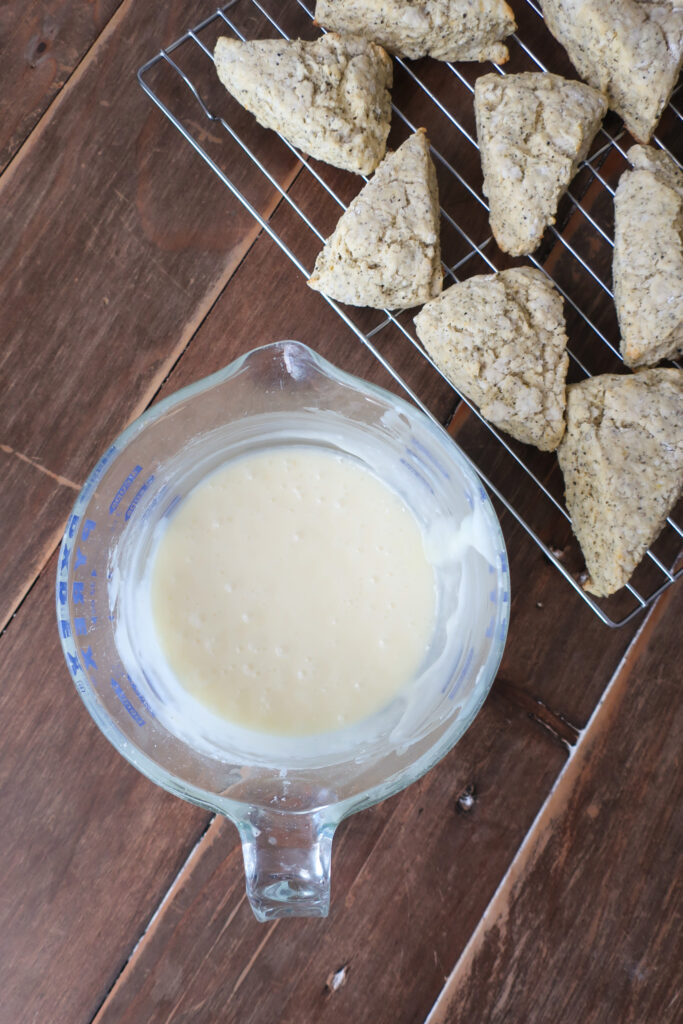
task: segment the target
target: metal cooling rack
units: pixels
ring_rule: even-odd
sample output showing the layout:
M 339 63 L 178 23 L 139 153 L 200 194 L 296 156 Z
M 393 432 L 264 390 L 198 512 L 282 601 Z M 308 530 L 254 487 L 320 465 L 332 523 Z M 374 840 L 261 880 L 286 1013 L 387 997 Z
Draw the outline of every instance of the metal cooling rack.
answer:
M 392 132 L 412 133 L 420 124 L 428 128 L 441 194 L 453 213 L 442 207 L 442 251 L 445 275 L 450 282 L 528 262 L 549 276 L 564 297 L 570 341 L 570 380 L 619 369 L 618 333 L 611 289 L 612 199 L 620 173 L 625 169 L 629 138 L 615 115 L 610 113 L 560 207 L 558 225 L 548 228 L 541 248 L 523 261 L 512 261 L 497 250 L 488 227 L 488 207 L 483 196 L 471 99 L 474 78 L 489 68 L 429 61 L 409 62 L 396 58 Z M 311 0 L 231 0 L 159 52 L 137 72 L 142 88 L 232 193 L 307 279 L 318 251 L 358 188 L 358 178 L 307 158 L 281 139 L 274 159 L 272 140 L 279 137 L 255 124 L 217 83 L 212 54 L 217 35 L 229 34 L 239 39 L 271 36 L 315 38 Z M 604 623 L 615 628 L 629 621 L 683 574 L 683 567 L 675 571 L 683 530 L 672 516 L 629 584 L 610 599 L 596 599 L 582 590 L 576 541 L 559 550 L 532 525 L 534 503 L 548 507 L 568 538 L 570 519 L 563 503 L 560 472 L 550 458 L 501 434 L 467 402 L 483 432 L 498 442 L 492 461 L 502 454 L 523 470 L 529 485 L 521 496 L 506 497 L 482 465 L 492 453 L 480 441 L 469 447 L 458 433 L 458 440 L 487 486 Z M 322 296 L 408 395 L 433 420 L 430 410 L 399 374 L 384 351 L 408 344 L 442 376 L 417 340 L 408 314 L 348 309 Z M 270 217 L 261 215 L 246 183 L 237 184 L 230 178 L 230 157 L 239 151 L 247 155 L 281 198 Z M 525 23 L 543 16 L 532 0 L 516 0 L 519 31 L 507 39 L 511 57 L 506 69 L 491 65 L 499 73 L 548 69 L 524 42 Z M 481 210 L 480 242 L 457 222 L 458 203 L 468 203 L 468 220 L 474 203 Z M 653 140 L 679 163 L 660 133 L 665 120 L 676 132 L 683 117 L 672 100 Z M 574 77 L 563 50 L 548 36 L 548 54 L 554 55 L 553 70 Z M 298 232 L 296 249 L 288 237 L 286 218 L 303 221 L 309 231 L 303 247 Z M 418 123 L 411 121 L 410 94 L 429 100 L 427 117 L 423 103 Z M 297 175 L 284 180 L 282 155 L 299 159 Z M 576 221 L 587 220 L 591 230 L 574 239 Z M 574 567 L 565 552 L 573 549 Z M 573 329 L 582 344 L 573 344 Z M 198 102 L 203 120 L 196 121 Z M 222 129 L 216 139 L 211 127 Z

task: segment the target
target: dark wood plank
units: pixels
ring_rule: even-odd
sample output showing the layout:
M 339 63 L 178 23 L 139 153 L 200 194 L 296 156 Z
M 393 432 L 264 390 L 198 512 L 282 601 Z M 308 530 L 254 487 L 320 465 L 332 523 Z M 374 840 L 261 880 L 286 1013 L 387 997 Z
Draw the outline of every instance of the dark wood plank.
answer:
M 125 1 L 113 22 L 0 181 L 0 304 L 3 309 L 0 354 L 0 390 L 7 398 L 0 407 L 0 441 L 54 474 L 81 484 L 103 448 L 148 403 L 257 234 L 258 227 L 140 90 L 135 71 L 161 42 L 173 40 L 187 24 L 187 6 L 179 0 L 158 7 Z M 24 496 L 8 494 L 6 542 L 23 571 L 0 580 L 0 622 L 11 612 L 13 596 L 26 590 L 32 579 L 34 535 L 55 530 L 50 506 L 38 512 L 38 523 L 23 516 Z M 276 206 L 277 192 L 236 149 L 211 136 L 206 142 L 231 160 L 231 174 L 265 215 Z M 196 119 L 198 105 L 172 70 L 158 86 L 166 100 Z M 286 185 L 300 165 L 283 147 L 271 159 L 272 172 Z M 197 49 L 184 58 L 187 68 L 201 62 L 208 93 L 222 97 L 207 58 Z M 245 131 L 254 121 L 245 111 L 234 117 Z M 193 9 L 197 18 L 215 7 L 205 0 Z M 256 141 L 257 150 L 271 144 L 265 131 Z
M 562 1024 L 569 1021 L 672 1024 L 681 1019 L 680 966 L 683 959 L 683 944 L 680 926 L 683 829 L 680 754 L 683 725 L 680 697 L 682 587 L 669 591 L 658 604 L 580 742 L 575 755 L 466 954 L 459 964 L 429 1024 L 547 1020 Z
M 90 0 L 59 0 L 48 3 L 43 0 L 28 0 L 21 4 L 4 4 L 0 10 L 0 36 L 2 40 L 3 59 L 0 63 L 0 174 L 11 159 L 120 5 L 122 0 L 105 0 L 95 3 Z
M 212 826 L 180 882 L 96 1018 L 96 1024 L 155 1024 L 162 1021 L 229 1020 L 261 1022 L 423 1020 L 447 973 L 477 921 L 565 759 L 565 749 L 520 712 L 494 696 L 461 743 L 436 769 L 398 796 L 343 823 L 334 842 L 332 914 L 328 920 L 290 920 L 262 926 L 254 921 L 244 895 L 243 867 L 235 831 L 223 823 Z M 469 813 L 459 812 L 458 797 L 472 784 L 477 795 Z M 333 993 L 327 986 L 331 977 L 343 966 L 347 981 Z
M 0 629 L 4 626 L 7 616 L 17 607 L 59 541 L 63 524 L 79 490 L 78 486 L 65 478 L 57 477 L 0 443 L 0 524 L 5 537 L 11 537 L 17 528 L 16 516 L 22 520 L 21 528 L 26 529 L 27 524 L 32 524 L 32 544 L 20 547 L 8 542 L 3 548 L 3 582 L 4 592 L 2 601 L 5 611 L 4 619 L 0 617 Z
M 54 556 L 0 642 L 0 725 L 2 752 L 0 763 L 0 971 L 0 1020 L 5 1024 L 27 1024 L 34 1021 L 85 1024 L 92 1018 L 208 820 L 208 814 L 161 791 L 125 762 L 101 734 L 82 705 L 64 665 L 54 619 L 54 581 L 57 560 Z
M 160 391 L 158 397 L 164 397 L 173 391 L 213 372 L 251 348 L 289 338 L 305 343 L 337 366 L 405 397 L 405 392 L 319 294 L 308 288 L 302 275 L 268 236 L 262 235 L 252 248 Z M 411 347 L 395 352 L 395 369 L 426 399 L 437 418 L 444 422 L 449 420 L 457 400 L 452 390 L 424 360 L 417 359 Z M 298 248 L 309 244 L 308 231 L 283 204 L 272 217 L 273 226 Z M 293 189 L 294 198 L 309 190 L 306 180 L 298 180 Z M 381 319 L 383 314 L 364 310 L 358 315 L 375 315 Z

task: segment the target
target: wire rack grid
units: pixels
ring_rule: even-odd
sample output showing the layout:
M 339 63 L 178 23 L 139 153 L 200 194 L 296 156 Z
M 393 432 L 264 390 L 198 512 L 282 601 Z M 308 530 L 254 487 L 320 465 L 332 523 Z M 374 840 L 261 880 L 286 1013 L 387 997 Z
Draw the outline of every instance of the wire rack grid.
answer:
M 307 279 L 316 254 L 358 187 L 358 178 L 307 158 L 279 136 L 279 145 L 295 157 L 305 180 L 283 180 L 282 163 L 271 158 L 272 148 L 257 143 L 274 135 L 240 116 L 244 114 L 217 83 L 212 54 L 216 36 L 226 33 L 240 39 L 271 36 L 315 38 L 311 0 L 231 0 L 160 51 L 138 71 L 139 83 L 168 119 Z M 541 248 L 524 260 L 549 276 L 564 298 L 570 341 L 570 380 L 621 368 L 610 278 L 613 240 L 612 199 L 619 176 L 627 164 L 628 136 L 615 115 L 609 114 L 561 205 L 557 223 L 547 230 Z M 447 284 L 481 272 L 494 272 L 521 261 L 511 261 L 496 249 L 488 225 L 488 207 L 483 196 L 472 110 L 473 81 L 483 68 L 430 61 L 408 62 L 396 57 L 392 133 L 410 134 L 426 121 L 442 199 L 442 257 Z M 549 458 L 502 435 L 460 394 L 483 430 L 522 472 L 529 485 L 524 499 L 507 496 L 489 474 L 490 453 L 478 456 L 457 438 L 489 489 L 606 626 L 617 627 L 629 621 L 683 574 L 683 567 L 675 569 L 683 533 L 673 514 L 629 584 L 613 598 L 596 600 L 582 588 L 581 560 L 575 541 L 560 549 L 533 522 L 533 507 L 540 501 L 572 536 L 558 469 Z M 391 311 L 357 311 L 321 296 L 409 396 L 436 423 L 430 409 L 400 375 L 386 352 L 398 343 L 408 344 L 443 377 L 416 338 L 409 316 Z M 286 211 L 307 228 L 308 243 L 302 246 L 300 236 L 275 225 L 231 178 L 231 153 L 236 145 L 274 189 Z M 549 70 L 523 38 L 537 35 L 541 12 L 532 0 L 526 0 L 518 31 L 507 40 L 511 53 L 509 70 Z M 180 100 L 179 83 L 200 107 L 204 121 L 222 128 L 224 142 L 208 146 L 206 128 L 197 123 Z M 683 116 L 675 104 L 680 88 L 664 114 L 674 139 Z M 554 70 L 575 78 L 560 47 L 554 47 Z M 681 166 L 660 129 L 652 140 Z M 417 124 L 410 109 L 415 96 L 422 103 Z M 172 83 L 162 81 L 161 72 L 172 75 Z M 508 70 L 490 65 L 501 76 Z M 392 344 L 382 343 L 389 332 Z M 553 56 L 553 40 L 546 49 Z

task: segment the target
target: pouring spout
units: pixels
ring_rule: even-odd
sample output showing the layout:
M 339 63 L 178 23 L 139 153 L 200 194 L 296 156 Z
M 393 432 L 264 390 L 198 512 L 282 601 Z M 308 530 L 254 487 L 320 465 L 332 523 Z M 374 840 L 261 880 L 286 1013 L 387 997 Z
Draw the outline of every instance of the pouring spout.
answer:
M 331 848 L 336 823 L 322 819 L 318 813 L 291 813 L 253 807 L 248 818 L 237 823 L 241 839 L 245 869 L 247 894 L 256 919 L 263 922 L 283 917 L 325 917 L 329 913 Z

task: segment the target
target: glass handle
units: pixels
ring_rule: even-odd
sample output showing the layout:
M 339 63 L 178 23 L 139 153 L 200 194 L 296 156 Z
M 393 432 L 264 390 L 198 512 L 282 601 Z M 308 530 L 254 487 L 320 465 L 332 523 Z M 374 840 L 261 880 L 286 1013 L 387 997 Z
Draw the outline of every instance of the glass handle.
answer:
M 317 814 L 280 812 L 262 808 L 253 809 L 248 819 L 237 823 L 241 838 L 245 869 L 247 894 L 254 913 L 258 921 L 267 921 L 282 917 L 327 916 L 329 910 L 331 853 L 332 841 L 336 823 L 322 820 Z

